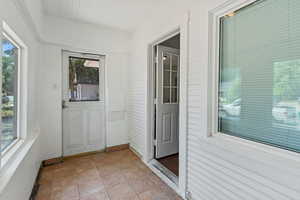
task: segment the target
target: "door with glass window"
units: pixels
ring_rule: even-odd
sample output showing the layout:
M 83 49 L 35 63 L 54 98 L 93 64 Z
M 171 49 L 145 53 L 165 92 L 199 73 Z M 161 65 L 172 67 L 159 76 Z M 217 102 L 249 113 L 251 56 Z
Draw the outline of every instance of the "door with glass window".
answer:
M 97 55 L 76 53 L 65 51 L 63 53 L 63 98 L 62 102 L 63 114 L 63 154 L 64 156 L 93 151 L 101 150 L 105 148 L 105 116 L 104 93 L 104 56 Z
M 157 48 L 157 67 L 156 74 L 157 72 L 156 89 L 156 154 L 156 158 L 160 158 L 174 154 L 178 153 L 179 149 L 178 131 L 179 127 L 179 64 L 179 50 L 159 45 Z

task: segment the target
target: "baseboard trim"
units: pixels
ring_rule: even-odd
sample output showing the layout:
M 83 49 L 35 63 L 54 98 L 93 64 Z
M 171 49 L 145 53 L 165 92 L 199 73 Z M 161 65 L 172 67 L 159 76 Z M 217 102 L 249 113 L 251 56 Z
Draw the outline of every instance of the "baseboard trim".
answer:
M 108 147 L 107 147 L 105 151 L 108 152 L 112 152 L 119 151 L 127 149 L 129 149 L 129 144 L 127 143 L 128 144 L 124 144 Z
M 63 162 L 63 158 L 61 157 L 57 158 L 54 158 L 46 160 L 43 161 L 42 164 L 44 167 L 52 165 L 58 164 L 62 162 Z
M 33 186 L 31 194 L 29 200 L 35 200 L 37 193 L 39 189 L 40 184 L 39 183 L 41 172 L 43 167 L 43 163 L 41 163 L 38 173 Z
M 98 150 L 96 151 L 86 152 L 73 155 L 67 156 L 62 157 L 63 162 L 65 160 L 66 160 L 75 158 L 88 156 L 96 154 L 105 152 L 105 150 Z
M 66 160 L 74 158 L 87 156 L 99 153 L 107 152 L 122 151 L 120 150 L 130 149 L 129 144 L 122 144 L 120 145 L 119 145 L 108 147 L 106 149 L 94 151 L 81 153 L 73 155 L 61 157 L 55 158 L 50 159 L 46 160 L 43 161 L 42 164 L 44 167 L 56 164 L 58 164 Z
M 129 149 L 137 156 L 142 160 L 143 160 L 143 156 L 131 146 L 129 146 Z

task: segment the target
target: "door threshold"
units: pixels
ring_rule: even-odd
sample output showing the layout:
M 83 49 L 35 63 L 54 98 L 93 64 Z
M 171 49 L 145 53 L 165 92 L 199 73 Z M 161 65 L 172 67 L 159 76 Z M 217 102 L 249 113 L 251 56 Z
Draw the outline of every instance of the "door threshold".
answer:
M 173 189 L 179 194 L 178 187 L 178 176 L 177 176 L 167 168 L 164 166 L 159 162 L 155 159 L 153 159 L 149 162 L 149 166 L 152 170 L 157 175 Z

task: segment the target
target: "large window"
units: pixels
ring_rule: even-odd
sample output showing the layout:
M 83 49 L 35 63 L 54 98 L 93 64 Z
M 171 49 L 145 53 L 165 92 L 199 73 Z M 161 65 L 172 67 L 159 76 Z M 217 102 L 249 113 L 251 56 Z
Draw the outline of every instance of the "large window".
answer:
M 2 118 L 2 130 L 1 151 L 8 147 L 12 142 L 18 138 L 18 114 L 17 116 L 18 110 L 17 102 L 18 92 L 18 67 L 19 49 L 15 43 L 6 35 L 3 35 L 2 42 L 2 50 L 3 48 L 2 57 L 2 110 L 1 114 Z
M 259 0 L 252 4 L 226 16 L 220 18 L 220 52 L 219 75 L 219 104 L 218 108 L 219 112 L 219 132 L 255 141 L 272 145 L 293 151 L 300 152 L 300 11 L 300 0 Z
M 21 128 L 25 128 L 24 123 L 21 123 L 21 118 L 26 119 L 21 115 L 22 107 L 24 112 L 25 111 L 21 102 L 25 100 L 26 93 L 21 89 L 22 86 L 20 81 L 22 78 L 20 74 L 21 71 L 25 73 L 25 71 L 21 69 L 21 65 L 23 67 L 26 65 L 22 65 L 24 61 L 21 55 L 25 46 L 12 30 L 3 21 L 3 31 L 1 37 L 1 51 L 2 59 L 1 78 L 2 82 L 1 89 L 2 87 L 1 122 L 1 133 L 0 152 L 1 154 L 7 151 L 9 148 L 11 146 L 23 136 L 20 133 Z M 21 132 L 24 133 L 25 129 Z

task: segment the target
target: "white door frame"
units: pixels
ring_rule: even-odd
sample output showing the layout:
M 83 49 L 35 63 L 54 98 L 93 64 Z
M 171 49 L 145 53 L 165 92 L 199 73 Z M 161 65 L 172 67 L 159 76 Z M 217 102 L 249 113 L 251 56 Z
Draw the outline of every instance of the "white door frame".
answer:
M 188 134 L 187 125 L 187 117 L 188 77 L 188 70 L 189 58 L 188 54 L 189 44 L 189 13 L 187 13 L 182 21 L 178 23 L 175 27 L 166 32 L 162 33 L 158 36 L 156 40 L 152 41 L 148 46 L 148 76 L 147 87 L 148 91 L 147 98 L 147 132 L 145 140 L 146 148 L 145 153 L 144 162 L 171 187 L 184 198 L 186 196 L 187 174 L 187 132 Z M 155 169 L 150 163 L 154 158 L 154 110 L 155 106 L 154 101 L 154 72 L 155 56 L 154 47 L 158 44 L 180 33 L 180 80 L 179 113 L 179 169 L 178 186 L 171 181 L 164 175 L 160 171 Z
M 65 79 L 64 81 L 64 76 L 63 69 L 64 65 L 63 61 L 64 57 L 64 52 L 74 53 L 77 54 L 81 54 L 83 58 L 86 54 L 88 58 L 90 54 L 91 55 L 96 55 L 104 58 L 104 64 L 103 68 L 104 72 L 103 77 L 104 78 L 103 85 L 104 83 L 103 89 L 103 93 L 104 97 L 102 101 L 104 101 L 104 149 L 98 149 L 101 150 L 105 150 L 106 147 L 107 149 L 107 135 L 108 115 L 108 102 L 107 73 L 106 66 L 107 68 L 106 62 L 107 64 L 107 56 L 99 52 L 92 52 L 88 50 L 75 48 L 71 48 L 71 50 L 68 48 L 62 48 L 61 51 L 61 89 L 61 124 L 61 156 L 63 159 L 64 155 L 64 146 L 63 148 L 64 142 L 63 119 L 63 111 L 62 102 L 64 99 L 64 86 L 63 86 Z

